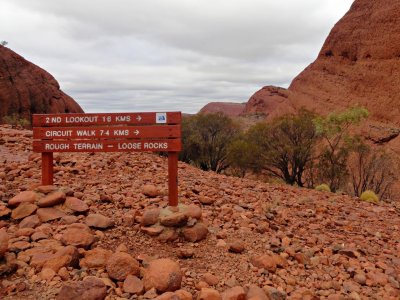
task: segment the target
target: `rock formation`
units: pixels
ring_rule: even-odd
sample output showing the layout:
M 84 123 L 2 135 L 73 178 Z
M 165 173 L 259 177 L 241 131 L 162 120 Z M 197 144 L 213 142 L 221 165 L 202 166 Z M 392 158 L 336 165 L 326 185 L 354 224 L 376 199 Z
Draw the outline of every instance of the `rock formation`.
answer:
M 305 106 L 309 108 L 314 108 L 319 112 L 324 113 L 357 104 L 364 106 L 370 111 L 372 119 L 389 123 L 400 125 L 400 109 L 398 105 L 400 101 L 400 2 L 387 0 L 372 1 L 364 0 L 356 0 L 347 14 L 335 25 L 325 42 L 316 60 L 294 79 L 289 88 L 292 95 L 291 102 L 295 107 Z
M 336 110 L 341 110 L 353 105 L 361 105 L 367 108 L 371 114 L 369 120 L 375 122 L 371 126 L 372 134 L 376 135 L 376 129 L 381 128 L 383 133 L 378 133 L 379 142 L 393 139 L 393 132 L 397 132 L 400 125 L 400 62 L 400 2 L 387 0 L 372 1 L 364 0 L 356 0 L 346 15 L 334 26 L 326 40 L 316 60 L 295 78 L 288 89 L 267 86 L 256 92 L 248 101 L 243 114 L 263 114 L 270 118 L 304 107 L 323 114 Z
M 280 87 L 270 86 L 264 87 L 253 95 L 251 97 L 247 103 L 243 112 L 244 115 L 255 114 L 264 114 L 266 117 L 271 118 L 290 112 L 294 111 L 293 107 L 289 100 L 290 92 L 286 89 Z
M 221 112 L 231 117 L 236 117 L 243 113 L 243 112 L 245 108 L 245 103 L 241 103 L 221 102 L 213 102 L 209 103 L 200 110 L 200 113 L 216 113 Z
M 1 124 L 4 116 L 15 114 L 30 121 L 31 114 L 36 113 L 72 113 L 83 112 L 82 108 L 70 97 L 60 90 L 60 86 L 53 76 L 44 70 L 26 60 L 22 57 L 6 47 L 0 46 L 0 122 Z

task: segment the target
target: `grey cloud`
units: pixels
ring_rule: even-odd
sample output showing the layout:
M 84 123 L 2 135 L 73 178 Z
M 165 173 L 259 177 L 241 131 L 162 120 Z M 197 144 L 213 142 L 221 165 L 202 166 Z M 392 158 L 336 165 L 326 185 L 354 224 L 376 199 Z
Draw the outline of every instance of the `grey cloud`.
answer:
M 64 90 L 78 101 L 87 111 L 154 110 L 169 110 L 180 109 L 186 112 L 195 112 L 210 101 L 246 101 L 260 87 L 270 84 L 288 86 L 293 77 L 315 58 L 326 36 L 333 25 L 347 10 L 353 0 L 287 0 L 277 1 L 255 0 L 134 0 L 123 0 L 109 1 L 103 0 L 67 1 L 41 0 L 3 0 L 0 4 L 0 38 L 9 41 L 10 48 L 47 70 L 55 76 Z

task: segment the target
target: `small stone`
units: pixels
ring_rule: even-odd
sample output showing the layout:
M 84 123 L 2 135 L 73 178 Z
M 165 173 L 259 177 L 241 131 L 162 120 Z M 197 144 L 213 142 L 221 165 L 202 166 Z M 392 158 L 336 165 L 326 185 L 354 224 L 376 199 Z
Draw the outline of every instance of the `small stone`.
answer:
M 75 282 L 66 284 L 62 287 L 59 293 L 56 298 L 56 300 L 83 300 L 81 299 L 90 300 L 103 300 L 107 295 L 107 288 L 103 281 L 97 278 L 93 277 L 86 277 L 83 281 L 79 282 Z
M 49 237 L 46 233 L 39 231 L 40 232 L 36 232 L 31 235 L 31 240 L 36 242 L 37 241 L 44 239 L 47 239 Z M 28 229 L 27 227 L 26 229 Z
M 148 227 L 141 227 L 141 231 L 151 236 L 157 236 L 161 234 L 163 232 L 164 228 L 163 226 L 155 225 Z
M 11 213 L 11 209 L 8 208 L 4 205 L 0 204 L 0 218 L 3 217 L 7 216 Z
M 49 268 L 43 268 L 40 274 L 40 278 L 43 280 L 50 281 L 53 279 L 56 274 L 57 273 L 53 270 Z
M 123 243 L 119 245 L 118 246 L 115 251 L 116 252 L 123 252 L 128 253 L 129 250 L 128 247 L 124 244 Z
M 70 224 L 77 223 L 79 219 L 78 218 L 77 216 L 71 215 L 67 215 L 63 217 L 62 216 L 62 220 L 63 224 L 72 225 Z
M 215 201 L 215 199 L 205 196 L 200 196 L 198 199 L 200 202 L 201 203 L 204 205 L 210 205 L 214 203 Z
M 178 248 L 177 254 L 179 258 L 185 259 L 192 258 L 194 256 L 194 252 L 193 248 L 180 248 L 179 250 Z
M 202 209 L 198 206 L 194 204 L 190 204 L 192 205 L 188 205 L 184 210 L 184 212 L 188 217 L 189 218 L 193 218 L 199 220 L 202 218 Z
M 85 223 L 90 227 L 105 229 L 114 226 L 114 221 L 111 219 L 103 215 L 99 214 L 89 214 L 86 218 L 86 219 Z
M 222 300 L 246 300 L 246 294 L 242 286 L 236 286 L 229 289 L 228 289 L 222 293 Z
M 73 197 L 66 197 L 65 204 L 66 207 L 74 212 L 79 213 L 85 213 L 89 211 L 89 208 L 87 204 L 83 201 L 77 198 Z
M 84 224 L 76 223 L 71 225 L 64 231 L 64 232 L 61 238 L 61 242 L 65 245 L 71 245 L 76 247 L 80 247 L 87 248 L 95 241 L 94 236 L 90 231 L 90 229 Z
M 146 209 L 143 213 L 143 215 L 141 221 L 141 225 L 144 226 L 150 226 L 155 224 L 158 222 L 158 218 L 160 213 L 160 208 L 154 208 L 152 209 Z
M 175 293 L 171 292 L 166 292 L 162 294 L 156 298 L 154 299 L 157 300 L 181 300 Z
M 65 193 L 64 193 L 60 191 L 56 191 L 56 192 L 51 193 L 42 198 L 38 201 L 38 206 L 41 207 L 51 207 L 60 204 L 64 203 L 66 197 Z
M 273 273 L 275 272 L 277 267 L 276 262 L 276 261 L 272 255 L 261 255 L 263 256 L 252 257 L 250 260 L 251 264 L 258 268 L 262 268 L 268 271 Z
M 23 191 L 12 198 L 8 201 L 8 205 L 12 207 L 15 207 L 21 204 L 22 203 L 35 203 L 37 200 L 38 196 L 35 192 L 31 191 Z
M 248 300 L 269 300 L 263 289 L 255 285 L 250 285 L 250 287 L 249 287 L 246 295 Z
M 35 204 L 29 203 L 21 203 L 19 206 L 12 211 L 11 217 L 16 220 L 22 219 L 33 214 L 37 209 L 38 208 Z
M 65 267 L 77 267 L 79 262 L 79 254 L 78 249 L 72 246 L 67 246 L 60 249 L 55 253 L 47 260 L 45 262 L 43 266 L 43 268 L 49 268 L 57 272 L 62 268 Z
M 216 276 L 210 273 L 204 273 L 202 277 L 205 282 L 210 285 L 213 286 L 217 285 L 219 282 L 219 278 Z
M 161 293 L 169 291 L 173 292 L 174 291 L 180 289 L 181 285 L 182 277 L 182 273 L 178 263 L 173 261 L 169 259 L 157 259 L 150 262 L 148 266 L 145 270 L 143 279 L 145 290 L 147 291 L 154 288 Z
M 44 185 L 42 186 L 38 186 L 35 190 L 40 193 L 47 194 L 48 194 L 57 190 L 57 187 L 53 185 Z
M 157 295 L 158 297 L 157 292 L 155 288 L 153 288 L 151 289 L 144 294 L 143 297 L 145 299 L 156 299 Z
M 33 228 L 20 228 L 22 229 L 18 229 L 16 233 L 16 236 L 20 237 L 22 236 L 29 237 L 36 232 L 35 231 Z
M 37 215 L 32 215 L 23 219 L 19 224 L 19 228 L 34 228 L 40 225 L 41 223 Z
M 360 284 L 361 285 L 365 285 L 366 283 L 366 279 L 367 281 L 365 274 L 363 273 L 357 273 L 354 277 L 354 281 Z
M 120 281 L 125 280 L 128 275 L 134 275 L 138 276 L 140 274 L 140 270 L 138 261 L 133 258 L 132 256 L 127 253 L 121 252 L 117 252 L 112 255 L 107 262 L 106 269 L 110 278 Z
M 269 298 L 267 299 L 276 300 L 285 300 L 287 297 L 286 293 L 278 290 L 278 289 L 271 287 L 267 286 L 269 287 L 265 287 L 264 290 Z M 309 299 L 313 299 L 315 298 L 311 298 Z M 304 299 L 303 297 L 302 299 Z
M 174 292 L 176 296 L 177 295 L 180 299 L 181 300 L 193 300 L 192 294 L 187 291 L 182 289 L 181 289 L 179 290 L 178 290 Z
M 142 295 L 144 291 L 144 286 L 142 281 L 137 277 L 132 275 L 128 275 L 123 284 L 123 291 L 129 293 L 138 295 Z
M 84 253 L 84 258 L 81 259 L 79 264 L 81 268 L 85 268 L 89 269 L 96 268 L 105 268 L 110 257 L 111 257 L 112 253 L 110 250 L 102 249 L 104 248 L 97 247 Z
M 4 256 L 8 249 L 9 236 L 8 235 L 5 229 L 6 228 L 1 228 L 0 231 L 0 259 Z
M 208 233 L 208 229 L 203 223 L 199 222 L 192 227 L 188 228 L 184 228 L 182 233 L 185 239 L 186 240 L 192 242 L 197 242 L 202 240 L 206 238 Z
M 220 294 L 217 290 L 210 288 L 202 288 L 200 292 L 197 299 L 200 300 L 222 300 L 222 298 Z
M 243 242 L 239 240 L 235 240 L 229 244 L 229 251 L 235 253 L 241 253 L 245 250 L 245 246 L 244 242 Z
M 149 184 L 145 185 L 144 185 L 142 189 L 142 193 L 147 196 L 153 198 L 158 196 L 159 194 L 159 192 L 156 186 Z
M 53 220 L 59 219 L 65 216 L 65 213 L 59 210 L 60 209 L 53 208 L 49 207 L 51 208 L 39 208 L 36 212 L 41 222 L 47 222 Z
M 165 226 L 170 227 L 180 227 L 184 226 L 187 222 L 188 218 L 184 213 L 180 212 L 176 212 L 165 216 L 162 216 L 160 219 L 160 223 Z

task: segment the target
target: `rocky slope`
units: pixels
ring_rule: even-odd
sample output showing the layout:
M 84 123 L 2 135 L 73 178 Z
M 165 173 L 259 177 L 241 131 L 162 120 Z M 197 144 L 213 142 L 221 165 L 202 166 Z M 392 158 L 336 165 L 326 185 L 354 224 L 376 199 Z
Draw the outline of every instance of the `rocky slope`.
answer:
M 22 57 L 6 47 L 0 46 L 0 124 L 4 116 L 15 114 L 30 121 L 32 113 L 66 113 L 83 112 L 82 108 L 70 97 L 60 90 L 59 84 L 49 73 L 37 66 L 29 62 Z
M 190 207 L 190 218 L 186 210 L 185 222 L 191 231 L 191 239 L 173 234 L 181 229 L 171 227 L 172 215 L 162 215 L 167 205 L 166 191 L 167 160 L 152 154 L 89 154 L 55 154 L 55 186 L 40 187 L 40 155 L 31 153 L 31 131 L 0 127 L 0 227 L 0 299 L 194 299 L 252 300 L 279 299 L 377 299 L 394 300 L 400 298 L 400 207 L 398 203 L 376 205 L 346 196 L 234 178 L 202 171 L 185 164 L 179 164 L 179 202 Z M 208 229 L 208 233 L 198 240 L 196 225 L 200 219 Z M 175 221 L 181 223 L 183 215 L 175 211 Z M 166 227 L 161 229 L 155 223 L 159 217 Z

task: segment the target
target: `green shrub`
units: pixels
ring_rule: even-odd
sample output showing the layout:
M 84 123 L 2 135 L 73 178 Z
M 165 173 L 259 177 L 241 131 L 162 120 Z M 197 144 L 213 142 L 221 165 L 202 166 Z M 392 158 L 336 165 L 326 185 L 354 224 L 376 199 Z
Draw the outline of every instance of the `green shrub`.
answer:
M 370 190 L 366 190 L 361 194 L 360 199 L 367 202 L 377 203 L 379 202 L 379 198 L 378 197 L 374 192 Z
M 2 120 L 3 122 L 12 126 L 12 128 L 16 128 L 19 126 L 25 128 L 29 127 L 30 125 L 30 121 L 24 118 L 18 114 L 14 114 L 10 115 L 4 116 Z
M 317 186 L 316 185 L 315 190 L 319 191 L 330 192 L 331 192 L 331 191 L 330 187 L 326 184 L 321 184 Z

